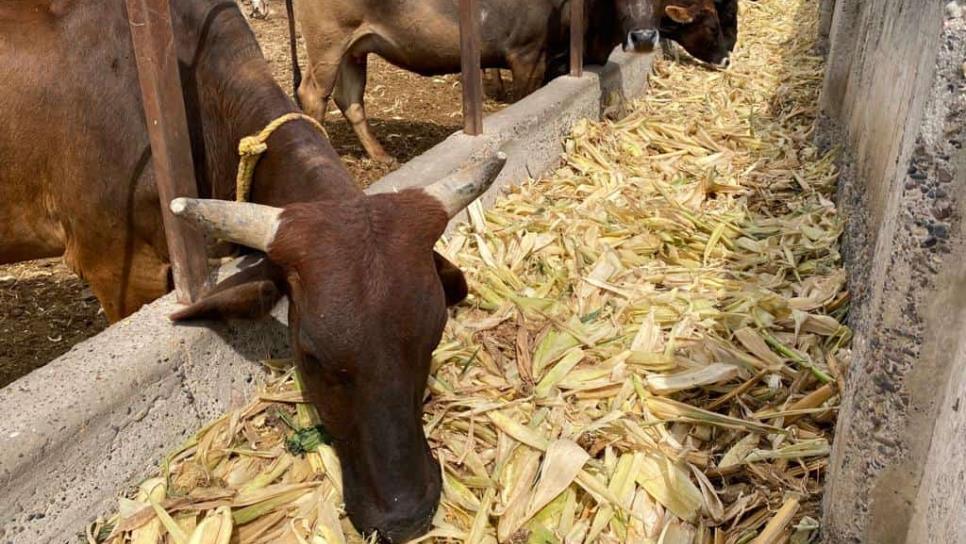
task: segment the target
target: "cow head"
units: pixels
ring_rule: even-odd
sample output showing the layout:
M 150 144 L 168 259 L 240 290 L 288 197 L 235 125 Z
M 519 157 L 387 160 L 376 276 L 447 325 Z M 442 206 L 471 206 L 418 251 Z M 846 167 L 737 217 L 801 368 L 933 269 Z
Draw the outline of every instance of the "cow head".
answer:
M 664 4 L 661 31 L 663 36 L 680 44 L 695 58 L 722 67 L 727 67 L 730 61 L 731 45 L 724 34 L 718 13 L 716 0 L 669 0 Z M 722 0 L 726 3 L 732 0 Z
M 643 53 L 652 52 L 657 46 L 660 40 L 659 21 L 654 12 L 654 0 L 615 0 L 614 8 L 617 14 L 618 24 L 622 38 L 622 46 L 624 51 L 633 51 Z
M 250 17 L 254 19 L 267 19 L 269 14 L 268 0 L 251 0 L 251 8 Z
M 177 199 L 170 204 L 174 214 L 190 219 L 216 237 L 264 252 L 274 271 L 215 292 L 173 316 L 177 319 L 247 316 L 266 313 L 283 293 L 289 297 L 289 325 L 293 347 L 309 400 L 315 404 L 342 463 L 344 496 L 349 517 L 363 533 L 378 532 L 385 540 L 401 543 L 428 530 L 440 497 L 441 475 L 423 432 L 422 410 L 432 353 L 440 340 L 447 317 L 446 307 L 464 300 L 468 288 L 461 272 L 432 250 L 451 218 L 486 190 L 503 167 L 506 157 L 499 154 L 480 165 L 423 189 L 358 197 L 348 201 L 299 203 L 283 209 L 224 201 Z

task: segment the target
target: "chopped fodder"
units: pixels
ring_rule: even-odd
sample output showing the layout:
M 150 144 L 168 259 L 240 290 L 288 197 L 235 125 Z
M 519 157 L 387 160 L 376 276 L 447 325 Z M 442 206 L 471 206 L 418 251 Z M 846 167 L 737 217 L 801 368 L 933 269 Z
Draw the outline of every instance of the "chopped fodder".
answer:
M 657 61 L 648 97 L 628 105 L 620 120 L 580 123 L 566 142 L 565 165 L 547 178 L 524 184 L 489 211 L 471 207 L 469 224 L 438 247 L 467 273 L 473 295 L 451 320 L 435 356 L 425 423 L 443 474 L 443 498 L 428 539 L 444 542 L 807 543 L 817 540 L 820 499 L 851 332 L 842 323 L 849 304 L 837 243 L 843 227 L 831 200 L 837 179 L 832 159 L 810 143 L 823 64 L 811 51 L 818 6 L 804 0 L 742 2 L 741 42 L 728 72 L 717 72 L 688 62 Z M 340 464 L 289 371 L 278 368 L 275 379 L 247 405 L 217 420 L 167 458 L 158 477 L 145 482 L 131 499 L 121 499 L 118 514 L 91 527 L 88 540 L 113 543 L 340 543 L 360 540 L 341 511 Z

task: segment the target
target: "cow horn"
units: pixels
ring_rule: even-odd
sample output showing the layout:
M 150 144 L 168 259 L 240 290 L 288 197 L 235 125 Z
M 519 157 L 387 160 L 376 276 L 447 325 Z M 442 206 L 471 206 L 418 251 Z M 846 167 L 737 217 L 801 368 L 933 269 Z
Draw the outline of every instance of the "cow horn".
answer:
M 507 160 L 506 153 L 498 152 L 480 164 L 455 173 L 426 187 L 424 191 L 439 200 L 450 218 L 454 217 L 489 189 L 492 184 L 502 170 Z
M 190 220 L 216 238 L 266 252 L 274 238 L 282 209 L 262 205 L 219 200 L 184 198 L 177 198 L 171 201 L 170 208 L 175 215 Z

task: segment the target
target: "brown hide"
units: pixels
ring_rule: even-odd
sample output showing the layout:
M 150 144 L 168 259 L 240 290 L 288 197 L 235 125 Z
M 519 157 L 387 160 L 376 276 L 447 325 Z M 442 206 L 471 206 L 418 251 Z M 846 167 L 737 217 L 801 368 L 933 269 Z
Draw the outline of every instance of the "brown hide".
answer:
M 719 20 L 725 41 L 725 46 L 729 52 L 733 51 L 737 41 L 738 27 L 738 0 L 715 0 L 715 4 L 717 9 Z
M 14 1 L 0 4 L 0 70 L 7 77 L 0 91 L 0 155 L 5 158 L 0 170 L 0 263 L 64 254 L 67 264 L 89 282 L 113 322 L 169 291 L 168 259 L 162 228 L 127 21 L 123 3 L 100 6 L 81 2 Z M 294 107 L 272 80 L 252 34 L 232 2 L 174 2 L 176 31 L 201 194 L 229 199 L 233 197 L 237 141 Z M 279 130 L 256 175 L 254 199 L 277 205 L 358 191 L 333 150 L 309 127 L 292 125 Z M 301 182 L 282 185 L 264 180 L 286 170 L 296 177 L 317 169 L 317 173 Z M 303 161 L 290 161 L 296 149 Z
M 375 137 L 366 119 L 363 99 L 365 89 L 367 56 L 374 52 L 397 66 L 426 76 L 460 72 L 458 0 L 293 0 L 296 16 L 306 42 L 309 63 L 298 89 L 300 103 L 307 113 L 323 122 L 330 95 L 352 126 L 369 155 L 380 162 L 392 160 Z M 570 4 L 562 0 L 480 0 L 483 68 L 507 68 L 512 71 L 516 96 L 522 97 L 536 90 L 545 80 L 549 58 L 567 48 L 569 41 Z M 605 59 L 615 46 L 627 42 L 634 48 L 654 47 L 656 36 L 651 0 L 586 0 L 588 56 Z
M 251 200 L 284 209 L 277 241 L 265 259 L 174 317 L 181 319 L 263 316 L 282 295 L 290 298 L 290 325 L 297 362 L 308 383 L 308 393 L 337 438 L 335 446 L 344 464 L 344 486 L 349 516 L 361 530 L 375 530 L 398 542 L 422 532 L 438 503 L 440 475 L 422 431 L 421 407 L 431 356 L 446 323 L 446 306 L 466 297 L 466 283 L 459 271 L 431 249 L 448 220 L 439 201 L 419 190 L 369 198 L 358 189 L 327 141 L 305 122 L 293 122 L 274 132 L 255 174 Z M 112 320 L 120 319 L 169 290 L 169 267 L 140 101 L 140 93 L 123 2 L 7 1 L 0 4 L 0 71 L 5 77 L 0 96 L 0 262 L 10 262 L 63 253 L 73 270 L 88 280 Z M 233 200 L 238 140 L 297 108 L 275 83 L 248 26 L 233 0 L 172 0 L 172 11 L 200 195 Z
M 356 526 L 363 531 L 377 530 L 397 542 L 426 530 L 438 504 L 441 486 L 439 467 L 430 454 L 421 423 L 423 399 L 432 353 L 439 341 L 446 320 L 445 301 L 459 301 L 465 287 L 461 274 L 453 287 L 441 287 L 431 248 L 449 222 L 436 201 L 418 189 L 360 199 L 348 205 L 330 206 L 319 203 L 293 206 L 286 210 L 269 255 L 272 260 L 284 264 L 291 288 L 290 325 L 299 332 L 293 337 L 304 379 L 327 429 L 335 438 L 346 484 L 346 500 Z M 316 243 L 320 250 L 307 255 L 305 246 Z
M 364 103 L 368 54 L 374 53 L 403 68 L 426 76 L 460 72 L 458 0 L 287 0 L 289 7 L 294 2 L 294 10 L 306 42 L 309 63 L 302 79 L 296 62 L 295 70 L 299 101 L 306 112 L 324 122 L 330 96 L 352 126 L 363 147 L 374 160 L 390 163 L 392 159 L 379 142 L 367 120 Z M 713 0 L 586 0 L 585 62 L 603 65 L 616 45 L 639 52 L 651 52 L 658 41 L 658 28 L 698 59 L 717 64 L 724 62 L 731 47 L 721 29 Z M 518 99 L 534 91 L 550 77 L 566 74 L 569 42 L 570 6 L 568 0 L 481 0 L 482 68 L 509 68 L 513 74 L 514 93 Z M 690 13 L 689 23 L 674 22 L 666 15 L 669 8 Z M 718 0 L 732 5 L 737 0 Z

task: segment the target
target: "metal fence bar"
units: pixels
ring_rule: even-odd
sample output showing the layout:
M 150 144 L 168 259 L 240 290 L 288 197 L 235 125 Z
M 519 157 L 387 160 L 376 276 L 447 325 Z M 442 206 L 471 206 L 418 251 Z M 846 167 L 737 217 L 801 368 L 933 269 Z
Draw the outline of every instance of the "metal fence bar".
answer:
M 185 108 L 179 72 L 169 4 L 169 0 L 126 0 L 128 15 L 139 78 L 156 182 L 159 194 L 166 237 L 178 300 L 184 304 L 195 301 L 206 284 L 207 270 L 206 245 L 202 234 L 175 217 L 169 210 L 170 201 L 178 196 L 197 197 L 197 187 L 191 153 Z
M 481 64 L 481 17 L 479 5 L 479 0 L 460 0 L 460 28 L 463 100 L 464 134 L 475 136 L 483 133 L 483 90 Z
M 583 73 L 584 41 L 585 23 L 584 0 L 570 0 L 571 11 L 570 18 L 570 40 L 571 44 L 570 51 L 570 75 L 574 77 L 582 77 Z

